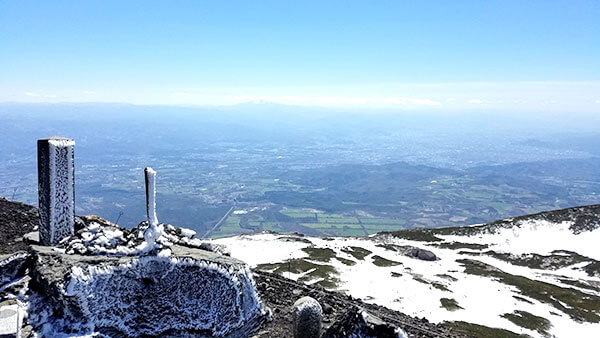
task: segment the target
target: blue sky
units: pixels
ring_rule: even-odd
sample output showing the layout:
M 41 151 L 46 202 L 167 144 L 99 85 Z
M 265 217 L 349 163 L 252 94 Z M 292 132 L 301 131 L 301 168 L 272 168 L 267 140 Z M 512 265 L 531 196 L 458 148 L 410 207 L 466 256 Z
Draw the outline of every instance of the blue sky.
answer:
M 449 110 L 486 109 L 513 111 L 577 111 L 600 112 L 600 1 L 246 1 L 0 1 L 0 101 L 45 102 L 126 102 L 140 104 L 233 104 L 249 101 L 265 101 L 289 104 L 348 107 Z

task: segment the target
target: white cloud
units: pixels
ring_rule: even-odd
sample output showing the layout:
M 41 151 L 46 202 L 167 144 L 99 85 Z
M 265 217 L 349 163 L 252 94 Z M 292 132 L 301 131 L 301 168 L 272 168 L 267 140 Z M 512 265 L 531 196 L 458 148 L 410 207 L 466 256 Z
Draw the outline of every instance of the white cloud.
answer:
M 54 94 L 41 94 L 34 92 L 27 92 L 23 95 L 30 97 L 38 97 L 51 98 L 55 98 L 58 96 Z
M 478 99 L 472 99 L 467 102 L 470 104 L 481 104 L 482 102 L 482 100 Z
M 600 104 L 600 99 L 596 100 L 595 101 L 596 104 Z
M 85 94 L 91 95 L 96 94 L 96 91 L 91 90 L 87 90 L 82 92 Z
M 454 102 L 457 100 L 454 98 L 447 98 L 446 101 L 449 102 Z

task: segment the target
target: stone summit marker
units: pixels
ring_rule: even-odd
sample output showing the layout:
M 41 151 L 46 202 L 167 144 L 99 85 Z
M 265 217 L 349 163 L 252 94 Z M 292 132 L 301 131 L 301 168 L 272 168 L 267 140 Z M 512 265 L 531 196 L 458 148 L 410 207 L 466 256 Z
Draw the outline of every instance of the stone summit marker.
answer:
M 38 162 L 38 179 L 39 209 L 40 221 L 39 228 L 40 244 L 45 245 L 55 245 L 61 240 L 72 235 L 74 231 L 75 203 L 74 175 L 74 148 L 75 142 L 71 139 L 55 136 L 37 140 Z

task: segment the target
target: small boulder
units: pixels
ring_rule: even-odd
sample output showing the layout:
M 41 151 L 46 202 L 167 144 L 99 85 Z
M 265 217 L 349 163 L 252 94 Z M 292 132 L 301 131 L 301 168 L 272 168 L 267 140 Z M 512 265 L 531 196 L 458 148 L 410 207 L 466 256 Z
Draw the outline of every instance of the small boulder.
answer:
M 331 314 L 333 311 L 333 307 L 326 303 L 324 303 L 322 307 L 323 308 L 323 312 L 326 314 Z
M 322 321 L 323 317 L 323 311 L 321 305 L 313 298 L 307 296 L 299 299 L 294 303 L 293 307 L 294 329 L 294 338 L 319 338 L 321 334 Z
M 437 260 L 437 257 L 432 251 L 416 248 L 409 252 L 409 256 L 422 260 L 427 261 L 433 261 Z

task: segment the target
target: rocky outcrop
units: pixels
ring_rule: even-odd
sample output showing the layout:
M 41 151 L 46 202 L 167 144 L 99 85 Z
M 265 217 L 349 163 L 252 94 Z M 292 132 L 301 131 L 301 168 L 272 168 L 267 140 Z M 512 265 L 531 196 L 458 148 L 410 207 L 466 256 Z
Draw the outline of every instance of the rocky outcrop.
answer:
M 384 248 L 388 250 L 397 252 L 409 257 L 418 259 L 426 261 L 434 261 L 438 259 L 438 258 L 432 251 L 408 245 L 398 245 L 387 243 L 387 235 L 380 236 L 382 237 L 384 243 L 377 245 Z
M 403 330 L 383 321 L 377 317 L 357 307 L 353 307 L 346 313 L 342 319 L 335 323 L 324 333 L 323 338 L 342 338 L 346 337 L 377 338 L 406 338 L 408 337 Z
M 434 261 L 438 259 L 436 255 L 431 251 L 423 249 L 418 248 L 414 248 L 407 253 L 408 256 L 416 258 L 421 260 L 428 261 Z

